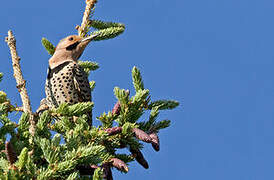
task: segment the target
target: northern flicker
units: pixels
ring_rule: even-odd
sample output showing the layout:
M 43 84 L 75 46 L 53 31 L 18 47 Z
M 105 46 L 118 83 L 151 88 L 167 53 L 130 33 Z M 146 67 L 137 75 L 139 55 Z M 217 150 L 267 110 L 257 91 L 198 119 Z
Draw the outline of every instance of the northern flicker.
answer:
M 91 101 L 91 90 L 89 85 L 88 76 L 85 72 L 82 67 L 78 65 L 77 61 L 82 54 L 87 45 L 95 38 L 98 34 L 97 35 L 93 35 L 86 38 L 81 37 L 76 35 L 72 35 L 67 37 L 63 39 L 59 42 L 53 55 L 49 60 L 49 65 L 45 88 L 46 96 L 46 101 L 47 105 L 51 108 L 56 107 L 63 103 L 74 104 L 80 102 L 86 102 Z M 91 125 L 92 122 L 91 117 L 90 113 L 88 123 Z

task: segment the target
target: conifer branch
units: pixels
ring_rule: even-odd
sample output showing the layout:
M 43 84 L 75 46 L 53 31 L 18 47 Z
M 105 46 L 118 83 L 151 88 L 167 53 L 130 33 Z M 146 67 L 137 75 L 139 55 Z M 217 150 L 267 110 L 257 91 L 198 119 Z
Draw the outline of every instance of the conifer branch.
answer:
M 41 41 L 42 43 L 42 44 L 51 56 L 52 55 L 53 55 L 55 51 L 55 46 L 47 39 L 43 37 Z
M 97 62 L 85 61 L 78 60 L 78 64 L 82 67 L 87 74 L 88 76 L 90 73 L 90 71 L 94 71 L 98 69 L 99 68 L 99 64 Z
M 179 102 L 174 100 L 159 100 L 155 101 L 150 104 L 149 104 L 148 108 L 151 109 L 154 107 L 158 107 L 159 110 L 172 109 L 173 109 L 179 105 Z
M 28 150 L 25 146 L 25 148 L 23 148 L 19 156 L 19 158 L 18 165 L 19 169 L 23 169 L 23 167 L 27 164 L 28 156 Z
M 77 28 L 79 37 L 80 36 L 85 37 L 87 33 L 88 29 L 88 25 L 90 17 L 91 12 L 97 2 L 97 0 L 86 0 L 86 5 L 84 14 L 82 20 L 81 26 L 80 27 L 78 26 Z
M 10 49 L 11 56 L 12 58 L 12 62 L 14 73 L 14 77 L 16 81 L 17 85 L 18 86 L 16 86 L 20 94 L 23 105 L 24 112 L 31 114 L 32 114 L 31 106 L 30 105 L 30 100 L 27 91 L 26 86 L 26 82 L 23 77 L 20 64 L 20 58 L 18 55 L 16 48 L 16 40 L 11 30 L 9 31 L 8 32 L 8 36 L 6 39 L 6 41 Z M 30 128 L 30 132 L 34 137 L 35 129 L 35 123 L 33 115 L 31 115 L 30 120 L 31 127 Z
M 92 92 L 94 89 L 96 84 L 95 81 L 90 81 L 89 84 Z
M 109 28 L 114 27 L 119 27 L 125 29 L 125 25 L 121 23 L 109 22 L 104 22 L 100 20 L 89 20 L 89 26 L 94 27 L 92 28 L 98 29 L 100 30 Z
M 137 93 L 139 90 L 144 90 L 144 85 L 142 79 L 142 77 L 140 71 L 137 67 L 134 66 L 132 70 L 132 78 L 134 86 L 134 87 Z
M 118 27 L 113 27 L 109 28 L 93 32 L 92 34 L 98 33 L 99 35 L 93 39 L 95 40 L 93 41 L 97 41 L 110 39 L 115 37 L 119 35 L 124 32 L 124 28 Z
M 109 22 L 105 22 L 98 20 L 89 20 L 89 28 L 92 27 L 98 30 L 91 33 L 92 34 L 99 34 L 98 36 L 93 39 L 93 41 L 97 41 L 110 39 L 115 37 L 123 33 L 125 29 L 125 25 L 120 23 Z

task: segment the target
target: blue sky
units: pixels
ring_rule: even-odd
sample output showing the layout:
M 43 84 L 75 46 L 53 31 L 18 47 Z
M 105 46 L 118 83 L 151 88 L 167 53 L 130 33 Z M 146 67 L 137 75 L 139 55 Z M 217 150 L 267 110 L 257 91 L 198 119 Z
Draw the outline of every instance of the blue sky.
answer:
M 131 179 L 145 179 L 156 180 L 173 179 L 198 180 L 202 179 L 215 180 L 272 180 L 274 176 L 273 166 L 274 158 L 274 55 L 273 51 L 274 47 L 274 2 L 269 0 L 172 0 L 168 1 L 160 0 L 103 1 L 99 0 L 94 18 L 108 21 L 123 22 L 126 26 L 126 31 L 119 37 L 111 40 L 95 42 L 88 47 L 81 59 L 97 61 L 102 66 L 89 77 L 97 82 L 93 96 L 96 115 L 111 109 L 116 100 L 113 94 L 114 86 L 133 90 L 131 79 L 131 69 L 135 65 L 141 69 L 146 89 L 150 89 L 152 100 L 163 99 L 176 99 L 182 104 L 175 110 L 162 112 L 160 119 L 172 119 L 172 126 L 160 133 L 161 147 L 160 152 L 154 152 L 150 146 L 146 145 L 143 152 L 150 165 L 150 170 L 145 170 L 135 162 L 131 164 L 129 173 L 125 175 L 115 171 L 114 178 L 122 180 Z M 80 23 L 84 6 L 84 0 L 80 1 L 51 0 L 43 1 L 24 1 L 14 0 L 1 2 L 0 13 L 1 20 L 0 29 L 0 57 L 1 61 L 0 72 L 4 72 L 5 77 L 0 85 L 0 89 L 9 92 L 9 97 L 13 103 L 21 103 L 12 75 L 9 51 L 4 39 L 9 29 L 13 30 L 17 40 L 19 54 L 22 59 L 22 67 L 31 99 L 33 110 L 37 108 L 40 100 L 44 95 L 44 86 L 49 56 L 40 43 L 42 37 L 46 37 L 55 44 L 65 36 L 77 33 L 74 29 L 75 25 Z

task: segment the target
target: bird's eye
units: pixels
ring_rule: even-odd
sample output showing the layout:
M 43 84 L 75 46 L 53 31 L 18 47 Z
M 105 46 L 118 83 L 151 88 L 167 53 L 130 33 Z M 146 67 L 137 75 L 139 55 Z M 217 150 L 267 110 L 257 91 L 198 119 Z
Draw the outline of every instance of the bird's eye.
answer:
M 72 41 L 73 39 L 73 37 L 71 37 L 70 36 L 69 41 Z

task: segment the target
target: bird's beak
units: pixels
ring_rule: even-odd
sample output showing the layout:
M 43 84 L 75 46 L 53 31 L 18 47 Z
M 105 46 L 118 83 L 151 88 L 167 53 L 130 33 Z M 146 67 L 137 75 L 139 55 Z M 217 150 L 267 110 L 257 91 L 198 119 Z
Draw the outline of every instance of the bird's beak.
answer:
M 96 34 L 94 34 L 82 39 L 81 42 L 83 42 L 88 41 L 88 42 L 92 40 L 100 34 L 98 33 Z
M 96 34 L 94 34 L 84 38 L 77 42 L 77 46 L 76 44 L 78 50 L 77 51 L 78 55 L 77 53 L 76 59 L 79 59 L 87 45 L 96 37 L 101 34 L 98 33 Z

